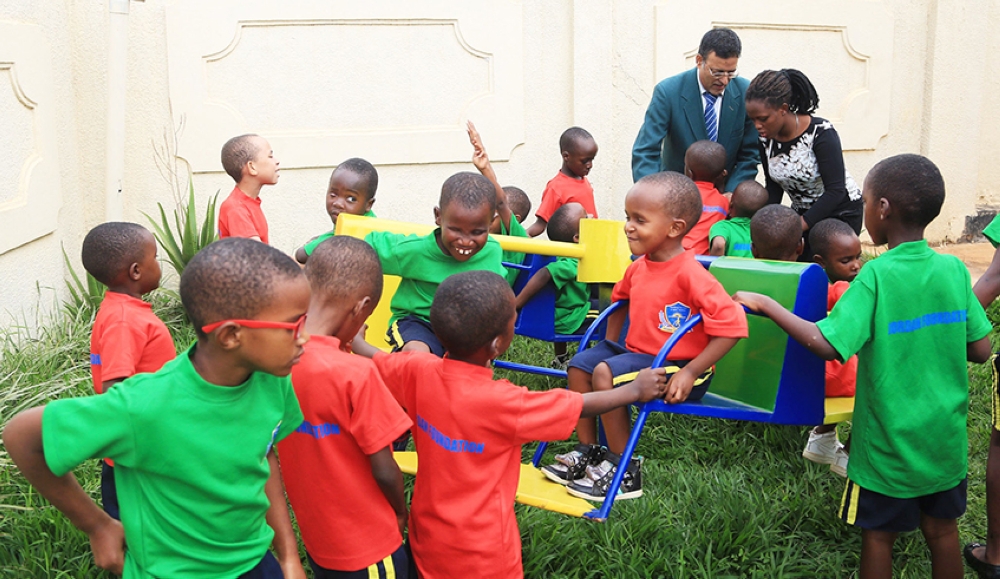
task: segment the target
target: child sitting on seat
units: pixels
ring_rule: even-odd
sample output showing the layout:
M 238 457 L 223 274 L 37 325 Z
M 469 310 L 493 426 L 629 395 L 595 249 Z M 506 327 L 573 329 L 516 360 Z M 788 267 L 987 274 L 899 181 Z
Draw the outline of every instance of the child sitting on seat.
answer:
M 338 214 L 343 213 L 373 217 L 377 217 L 372 211 L 378 184 L 378 175 L 374 166 L 366 160 L 359 158 L 351 158 L 341 162 L 331 174 L 325 198 L 326 210 L 331 219 L 334 229 L 312 239 L 294 252 L 295 260 L 304 265 L 309 256 L 320 243 L 334 236 Z
M 695 182 L 702 199 L 702 212 L 697 222 L 683 238 L 683 249 L 692 250 L 698 255 L 709 255 L 709 231 L 714 224 L 724 220 L 729 216 L 730 199 L 719 192 L 724 186 L 728 173 L 725 169 L 726 163 L 726 150 L 720 143 L 703 139 L 692 144 L 685 153 L 685 174 Z
M 770 204 L 758 211 L 750 221 L 751 251 L 754 258 L 778 261 L 796 262 L 803 250 L 804 244 L 801 228 L 801 219 L 797 220 L 798 230 L 794 228 L 792 224 L 798 216 L 791 208 L 776 204 Z
M 231 237 L 245 237 L 269 244 L 267 221 L 261 209 L 260 191 L 264 185 L 275 185 L 279 177 L 279 163 L 275 157 L 267 140 L 255 134 L 247 134 L 232 138 L 224 144 L 221 154 L 222 164 L 225 170 L 235 181 L 236 185 L 230 194 L 219 207 L 218 226 L 220 239 Z
M 695 183 L 680 173 L 662 172 L 644 177 L 632 187 L 625 198 L 625 231 L 632 254 L 641 256 L 628 267 L 622 281 L 615 285 L 611 299 L 628 303 L 609 317 L 606 340 L 575 355 L 569 363 L 568 376 L 569 389 L 577 392 L 608 391 L 635 378 L 637 371 L 649 367 L 666 339 L 692 316 L 701 313 L 704 321 L 682 338 L 670 353 L 666 371 L 671 376 L 665 399 L 670 403 L 701 399 L 708 387 L 715 363 L 742 338 L 747 337 L 747 321 L 743 310 L 735 304 L 720 283 L 682 247 L 682 239 L 702 214 L 702 201 Z M 596 421 L 582 418 L 577 425 L 578 444 L 572 452 L 556 456 L 556 462 L 543 468 L 546 477 L 565 485 L 571 494 L 593 500 L 603 500 L 615 473 L 630 432 L 627 410 L 620 409 L 601 415 L 609 447 L 607 452 L 597 445 Z M 633 458 L 627 468 L 617 499 L 642 496 L 639 458 Z M 630 319 L 624 347 L 617 341 L 626 316 Z
M 768 203 L 768 194 L 766 189 L 755 181 L 744 181 L 738 185 L 733 192 L 730 204 L 730 213 L 728 219 L 714 223 L 709 230 L 710 256 L 753 257 L 751 252 L 750 221 L 755 214 Z
M 4 429 L 2 442 L 26 479 L 75 525 L 88 534 L 96 565 L 126 579 L 145 577 L 232 577 L 242 579 L 305 577 L 288 513 L 273 446 L 301 425 L 303 417 L 288 377 L 308 337 L 301 331 L 309 301 L 309 286 L 299 266 L 284 253 L 256 241 L 234 238 L 217 241 L 198 252 L 187 265 L 180 280 L 180 297 L 197 335 L 197 343 L 155 373 L 134 375 L 101 396 L 61 399 L 16 415 Z M 89 498 L 70 471 L 85 460 L 104 456 L 114 459 L 122 522 L 114 521 Z
M 809 230 L 809 246 L 814 254 L 813 261 L 823 267 L 830 281 L 827 303 L 827 311 L 831 310 L 861 270 L 861 243 L 856 233 L 847 223 L 833 218 L 820 221 Z M 830 465 L 830 470 L 839 476 L 846 477 L 849 456 L 846 447 L 837 439 L 836 424 L 817 425 L 811 432 L 802 456 L 814 462 Z M 855 395 L 857 371 L 857 355 L 842 363 L 837 360 L 828 360 L 826 366 L 825 397 L 851 397 Z
M 865 227 L 876 244 L 888 244 L 889 250 L 865 265 L 827 318 L 815 323 L 798 318 L 768 296 L 739 291 L 733 299 L 768 316 L 792 337 L 821 358 L 845 360 L 858 352 L 857 396 L 853 414 L 852 453 L 840 513 L 844 522 L 862 527 L 861 577 L 891 577 L 893 544 L 899 533 L 920 528 L 930 550 L 933 577 L 959 577 L 963 575 L 956 519 L 965 512 L 968 450 L 966 425 L 969 395 L 967 360 L 981 364 L 990 358 L 990 323 L 972 291 L 968 269 L 955 257 L 935 253 L 924 238 L 924 229 L 939 213 L 945 198 L 944 182 L 935 164 L 922 156 L 903 154 L 879 162 L 869 171 L 863 189 Z
M 161 268 L 156 258 L 157 246 L 153 235 L 143 227 L 135 223 L 109 222 L 97 226 L 88 233 L 82 244 L 82 262 L 87 272 L 108 288 L 101 303 L 94 322 L 90 344 L 91 373 L 96 394 L 102 394 L 118 383 L 136 374 L 154 372 L 176 357 L 174 342 L 165 324 L 153 313 L 151 305 L 140 298 L 159 287 Z M 109 515 L 120 520 L 112 460 L 103 460 L 102 464 L 101 483 L 102 506 Z
M 587 284 L 577 281 L 579 260 L 575 258 L 559 257 L 554 262 L 537 272 L 529 279 L 516 298 L 516 307 L 518 311 L 551 281 L 556 288 L 555 312 L 555 333 L 564 335 L 583 334 L 597 316 L 591 307 L 590 292 Z M 572 202 L 564 205 L 553 213 L 547 225 L 547 235 L 550 240 L 568 243 L 579 243 L 579 220 L 586 218 L 585 208 L 578 203 Z M 564 366 L 567 361 L 566 342 L 553 342 L 556 366 Z
M 372 361 L 350 354 L 351 342 L 379 301 L 383 280 L 378 257 L 368 244 L 357 238 L 341 236 L 319 243 L 304 269 L 312 290 L 305 330 L 311 335 L 299 363 L 292 369 L 292 383 L 304 416 L 302 425 L 278 445 L 282 477 L 316 579 L 350 576 L 351 572 L 378 577 L 381 569 L 384 576 L 406 578 L 407 558 L 401 540 L 408 516 L 403 489 L 403 478 L 389 447 L 395 438 L 408 430 L 412 423 L 386 388 Z
M 506 271 L 501 262 L 501 249 L 499 243 L 488 235 L 489 226 L 497 209 L 497 193 L 492 183 L 483 176 L 462 171 L 450 177 L 443 184 L 438 207 L 434 207 L 436 230 L 427 236 L 407 235 L 377 231 L 369 233 L 364 239 L 378 252 L 384 274 L 400 276 L 402 280 L 390 303 L 391 317 L 386 339 L 395 351 L 424 351 L 443 357 L 445 350 L 430 326 L 429 317 L 431 302 L 438 285 L 446 278 L 456 273 L 473 270 L 486 270 L 505 276 Z
M 598 151 L 598 146 L 589 132 L 579 127 L 571 127 L 562 134 L 559 141 L 563 162 L 560 172 L 546 184 L 540 205 L 535 214 L 537 219 L 527 230 L 528 236 L 535 237 L 541 234 L 554 211 L 564 204 L 570 202 L 577 202 L 584 206 L 590 219 L 598 217 L 594 202 L 593 189 L 587 178 Z
M 419 465 L 411 503 L 409 540 L 419 574 L 423 579 L 460 578 L 522 578 L 520 535 L 513 508 L 520 471 L 521 445 L 530 441 L 568 438 L 579 416 L 592 416 L 638 401 L 647 401 L 662 395 L 666 380 L 663 369 L 646 369 L 629 385 L 612 392 L 581 394 L 561 389 L 534 392 L 504 380 L 494 380 L 490 362 L 504 353 L 514 337 L 514 295 L 503 277 L 483 270 L 455 274 L 439 284 L 430 313 L 432 326 L 449 353 L 444 360 L 418 351 L 398 354 L 374 353 L 374 362 L 389 389 L 416 425 L 414 435 Z M 372 354 L 372 347 L 359 343 L 355 351 Z

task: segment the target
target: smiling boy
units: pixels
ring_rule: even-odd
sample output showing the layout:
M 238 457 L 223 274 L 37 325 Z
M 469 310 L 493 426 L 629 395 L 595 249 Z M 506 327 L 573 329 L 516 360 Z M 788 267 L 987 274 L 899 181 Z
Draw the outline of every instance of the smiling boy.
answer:
M 245 239 L 228 239 L 213 243 L 194 256 L 179 282 L 181 299 L 197 334 L 197 342 L 158 372 L 131 377 L 100 396 L 58 400 L 16 415 L 3 430 L 3 444 L 26 479 L 77 527 L 87 533 L 97 566 L 129 579 L 159 577 L 206 577 L 250 579 L 305 578 L 285 501 L 273 445 L 296 430 L 303 418 L 288 376 L 308 339 L 302 330 L 310 298 L 309 285 L 299 267 L 289 257 L 266 245 Z M 92 502 L 71 471 L 85 460 L 102 457 L 113 458 L 122 519 L 119 524 Z M 267 550 L 273 543 L 277 559 Z
M 387 337 L 394 350 L 430 352 L 442 357 L 446 352 L 430 326 L 430 308 L 436 288 L 444 279 L 456 273 L 474 270 L 491 271 L 502 276 L 506 273 L 501 261 L 501 249 L 499 243 L 488 236 L 489 228 L 496 210 L 497 198 L 494 185 L 483 176 L 462 171 L 450 177 L 443 184 L 439 204 L 434 210 L 436 230 L 427 236 L 405 235 L 386 232 L 372 232 L 364 238 L 377 251 L 385 275 L 399 275 L 402 280 L 390 303 L 391 315 Z

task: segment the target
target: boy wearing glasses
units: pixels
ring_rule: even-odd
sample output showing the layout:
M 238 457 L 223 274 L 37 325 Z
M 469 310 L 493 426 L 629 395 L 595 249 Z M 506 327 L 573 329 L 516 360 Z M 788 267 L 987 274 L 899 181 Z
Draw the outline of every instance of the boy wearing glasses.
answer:
M 745 97 L 748 81 L 738 77 L 737 65 L 741 52 L 741 41 L 734 31 L 724 28 L 709 30 L 702 38 L 695 60 L 695 68 L 666 79 L 657 84 L 643 124 L 635 140 L 632 155 L 633 180 L 637 181 L 647 175 L 661 171 L 683 172 L 685 152 L 694 142 L 707 139 L 725 146 L 727 178 L 724 191 L 731 191 L 741 182 L 755 179 L 759 162 L 758 134 L 745 111 Z
M 196 344 L 156 373 L 132 376 L 101 396 L 59 400 L 15 415 L 3 431 L 3 443 L 25 478 L 76 526 L 88 534 L 96 565 L 126 579 L 144 577 L 208 577 L 258 579 L 305 578 L 285 501 L 273 445 L 294 431 L 304 419 L 287 375 L 302 353 L 307 337 L 302 331 L 310 297 L 309 286 L 297 263 L 277 250 L 252 240 L 237 238 L 220 240 L 199 252 L 184 270 L 180 285 L 181 300 L 198 336 Z M 86 460 L 101 457 L 113 458 L 122 519 L 120 523 L 101 510 L 81 488 L 71 470 Z M 267 549 L 273 544 L 277 560 Z

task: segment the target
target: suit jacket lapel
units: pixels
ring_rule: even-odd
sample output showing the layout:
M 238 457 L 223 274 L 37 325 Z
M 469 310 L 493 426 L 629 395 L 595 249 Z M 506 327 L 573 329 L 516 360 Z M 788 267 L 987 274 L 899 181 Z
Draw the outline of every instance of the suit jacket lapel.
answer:
M 704 140 L 708 138 L 704 117 L 704 103 L 701 93 L 701 89 L 697 77 L 697 69 L 692 69 L 689 74 L 685 77 L 680 97 L 683 102 L 682 105 L 689 123 L 691 131 L 695 138 L 694 140 Z
M 742 101 L 743 97 L 742 93 L 735 82 L 730 82 L 725 91 L 722 104 L 719 124 L 718 141 L 728 148 L 729 138 L 738 128 L 742 127 L 742 119 L 737 123 L 738 104 Z

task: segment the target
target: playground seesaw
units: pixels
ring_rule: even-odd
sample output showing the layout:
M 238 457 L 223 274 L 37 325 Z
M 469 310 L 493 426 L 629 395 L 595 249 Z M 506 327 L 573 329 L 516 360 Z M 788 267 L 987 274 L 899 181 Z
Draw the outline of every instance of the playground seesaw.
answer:
M 740 341 L 717 365 L 709 393 L 700 401 L 676 404 L 654 401 L 641 405 L 622 459 L 626 462 L 634 453 L 649 414 L 659 412 L 779 424 L 809 426 L 850 420 L 854 398 L 824 398 L 824 362 L 793 340 L 765 316 L 749 316 L 749 338 Z M 791 263 L 735 258 L 707 258 L 703 262 L 731 295 L 740 289 L 767 294 L 802 318 L 816 321 L 826 316 L 827 277 L 816 264 Z M 581 244 L 568 244 L 541 240 L 494 236 L 505 249 L 533 255 L 561 255 L 580 258 L 580 280 L 589 283 L 612 283 L 620 279 L 630 260 L 620 222 L 584 219 L 581 223 Z M 620 470 L 601 508 L 594 511 L 586 502 L 568 495 L 561 486 L 546 482 L 536 468 L 544 451 L 543 445 L 535 454 L 533 465 L 522 465 L 522 480 L 517 502 L 596 520 L 605 520 L 610 513 L 624 470 Z M 336 232 L 363 238 L 370 230 L 425 234 L 434 229 L 428 226 L 342 215 Z M 388 304 L 398 282 L 387 278 L 382 298 L 368 325 L 379 335 L 371 343 L 388 348 L 381 336 L 389 318 Z M 681 336 L 701 321 L 695 315 L 668 338 L 654 363 L 660 364 Z M 403 453 L 398 459 L 404 471 L 416 473 L 416 458 Z M 590 341 L 592 330 L 582 340 Z M 601 326 L 595 321 L 592 331 Z

